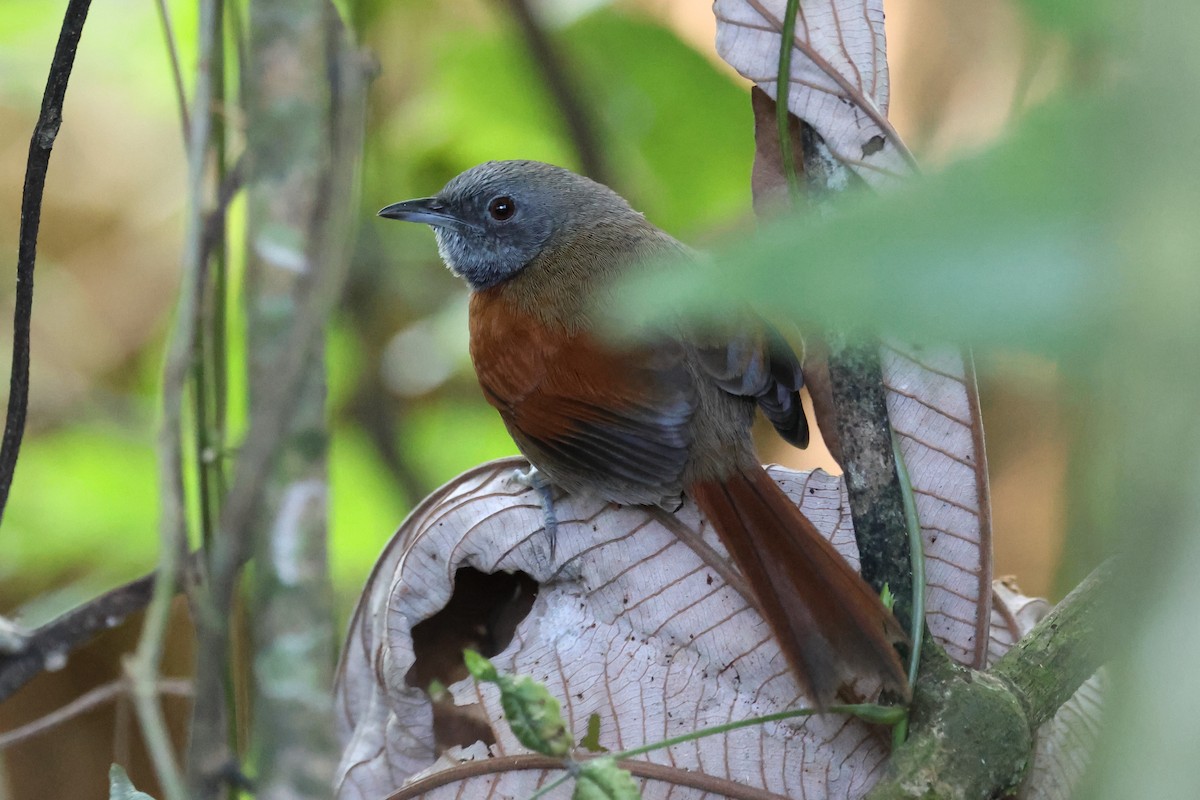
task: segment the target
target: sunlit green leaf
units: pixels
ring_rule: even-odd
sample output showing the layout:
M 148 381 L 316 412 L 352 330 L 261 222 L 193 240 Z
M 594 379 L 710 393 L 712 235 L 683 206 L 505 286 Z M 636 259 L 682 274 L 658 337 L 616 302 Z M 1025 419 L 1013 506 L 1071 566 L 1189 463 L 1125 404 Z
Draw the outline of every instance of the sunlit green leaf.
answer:
M 481 403 L 472 405 L 448 399 L 440 403 L 415 406 L 401 422 L 401 443 L 413 466 L 434 486 L 471 467 L 491 459 L 516 454 L 517 449 L 497 413 L 492 408 Z
M 1126 13 L 1128 4 L 1117 0 L 1018 0 L 1019 4 L 1025 8 L 1033 21 L 1049 30 L 1062 33 L 1077 39 L 1107 39 L 1117 37 L 1127 30 L 1128 17 Z
M 474 650 L 468 649 L 463 651 L 464 662 L 469 672 L 476 681 L 494 682 L 499 679 L 499 673 L 489 660 Z
M 749 213 L 747 177 L 753 151 L 750 110 L 744 88 L 660 23 L 604 8 L 576 22 L 562 36 L 566 52 L 578 66 L 602 128 L 616 187 L 660 227 L 690 239 L 707 240 L 715 227 L 728 226 L 732 218 Z

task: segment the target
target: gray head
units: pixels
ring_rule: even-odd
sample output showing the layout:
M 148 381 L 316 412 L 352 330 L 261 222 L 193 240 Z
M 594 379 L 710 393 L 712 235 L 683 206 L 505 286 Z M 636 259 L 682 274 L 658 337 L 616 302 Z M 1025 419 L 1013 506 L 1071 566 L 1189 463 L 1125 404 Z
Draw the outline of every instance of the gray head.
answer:
M 440 255 L 449 268 L 477 290 L 491 288 L 516 274 L 548 248 L 561 243 L 565 233 L 578 226 L 589 227 L 612 219 L 614 215 L 637 215 L 620 196 L 603 185 L 559 167 L 532 161 L 495 161 L 475 166 L 452 179 L 436 196 L 391 204 L 377 213 L 382 217 L 429 224 L 434 229 Z

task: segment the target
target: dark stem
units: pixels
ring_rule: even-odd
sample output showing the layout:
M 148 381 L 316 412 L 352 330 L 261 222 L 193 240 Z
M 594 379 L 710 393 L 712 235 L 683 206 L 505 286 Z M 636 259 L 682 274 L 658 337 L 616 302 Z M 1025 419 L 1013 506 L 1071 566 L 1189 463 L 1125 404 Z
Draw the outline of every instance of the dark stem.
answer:
M 562 117 L 579 159 L 583 173 L 601 183 L 610 184 L 610 178 L 590 113 L 579 98 L 579 93 L 573 83 L 568 65 L 555 48 L 540 25 L 526 0 L 505 0 L 524 37 L 527 46 L 538 68 L 538 72 Z
M 143 610 L 149 604 L 156 574 L 152 572 L 125 584 L 115 588 L 31 631 L 19 652 L 0 657 L 0 703 L 10 697 L 36 676 L 47 669 L 47 664 L 67 657 L 76 650 L 84 646 L 101 633 L 116 627 L 132 615 Z
M 900 624 L 908 628 L 911 622 L 913 579 L 902 492 L 893 456 L 891 435 L 877 341 L 873 339 L 851 343 L 841 333 L 829 335 L 828 369 L 841 449 L 842 464 L 860 557 L 861 572 L 865 580 L 878 590 L 886 583 L 897 600 L 893 610 Z
M 904 509 L 904 496 L 897 471 L 877 340 L 872 336 L 853 340 L 843 331 L 827 332 L 829 400 L 838 440 L 837 457 L 843 469 L 860 557 L 860 568 L 864 579 L 878 591 L 886 584 L 895 598 L 894 613 L 901 626 L 911 627 L 913 588 L 912 560 Z M 800 121 L 807 194 L 814 204 L 833 192 L 842 192 L 853 182 L 853 173 L 833 156 L 822 139 L 808 123 Z
M 34 267 L 44 188 L 51 151 L 62 121 L 62 108 L 79 41 L 90 5 L 90 0 L 69 0 L 48 76 L 39 118 L 31 138 L 22 197 L 14 315 L 13 351 L 7 416 L 0 453 L 0 521 L 6 506 L 24 431 L 28 403 L 31 325 Z

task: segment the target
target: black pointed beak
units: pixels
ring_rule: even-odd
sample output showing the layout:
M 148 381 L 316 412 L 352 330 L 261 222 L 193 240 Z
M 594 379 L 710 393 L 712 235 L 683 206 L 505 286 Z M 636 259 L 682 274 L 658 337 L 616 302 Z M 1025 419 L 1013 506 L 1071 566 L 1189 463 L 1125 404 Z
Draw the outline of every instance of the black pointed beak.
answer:
M 385 218 L 426 224 L 437 227 L 459 228 L 464 227 L 475 227 L 449 212 L 445 204 L 436 197 L 430 197 L 404 201 L 387 206 L 378 212 L 378 216 Z

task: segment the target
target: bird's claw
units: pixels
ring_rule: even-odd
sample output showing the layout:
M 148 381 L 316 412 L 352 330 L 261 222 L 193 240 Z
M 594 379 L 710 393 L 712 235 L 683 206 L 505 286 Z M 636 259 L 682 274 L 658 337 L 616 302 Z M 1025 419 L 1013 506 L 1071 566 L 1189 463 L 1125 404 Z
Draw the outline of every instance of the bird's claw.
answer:
M 543 515 L 543 526 L 545 534 L 549 542 L 550 556 L 552 562 L 555 558 L 558 520 L 554 509 L 553 492 L 552 485 L 542 472 L 532 465 L 526 470 L 516 469 L 511 477 L 514 482 L 532 489 L 538 493 Z

